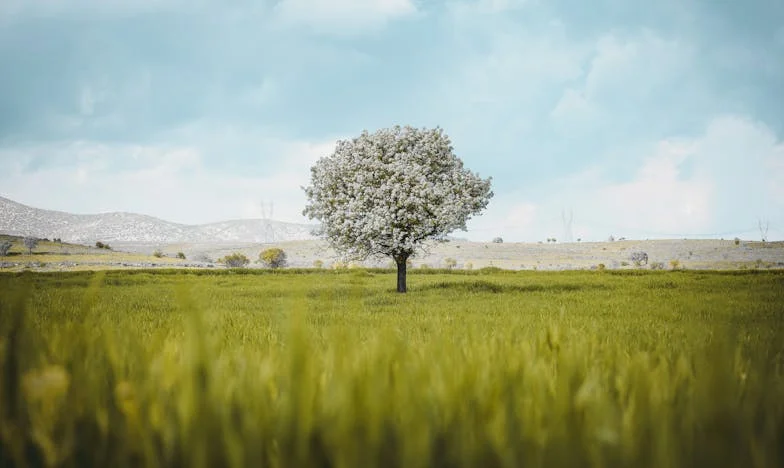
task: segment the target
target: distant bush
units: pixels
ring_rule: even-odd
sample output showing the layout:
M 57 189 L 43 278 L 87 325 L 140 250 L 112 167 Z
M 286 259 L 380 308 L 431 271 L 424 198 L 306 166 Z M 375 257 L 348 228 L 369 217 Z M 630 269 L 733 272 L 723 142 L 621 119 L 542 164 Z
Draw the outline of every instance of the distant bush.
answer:
M 176 258 L 185 260 L 186 258 L 185 254 L 182 252 L 178 252 L 176 256 Z
M 213 261 L 210 257 L 205 254 L 200 254 L 193 259 L 196 261 L 206 263 L 213 263 Z
M 734 238 L 734 243 L 735 245 L 739 245 L 740 243 L 740 239 L 737 237 Z
M 671 269 L 675 270 L 679 268 L 680 264 L 679 260 L 675 259 L 673 259 L 669 262 Z
M 271 248 L 263 251 L 259 254 L 259 261 L 267 267 L 275 269 L 286 266 L 287 261 L 287 257 L 285 253 L 282 249 L 278 248 Z
M 597 269 L 600 271 L 602 271 L 606 269 L 606 268 L 605 264 L 601 263 L 600 262 L 597 266 Z
M 4 242 L 0 242 L 0 255 L 1 257 L 5 257 L 8 253 L 13 244 L 9 241 L 2 241 Z
M 481 273 L 489 274 L 492 273 L 498 273 L 503 271 L 504 270 L 500 268 L 495 266 L 489 266 L 479 269 L 480 274 Z
M 457 263 L 457 261 L 453 258 L 446 258 L 444 261 L 445 267 L 448 269 L 452 269 L 456 267 Z
M 473 269 L 473 265 L 472 262 L 467 262 L 464 264 L 464 268 L 467 270 L 471 270 Z
M 338 270 L 347 269 L 347 265 L 345 262 L 341 261 L 337 260 L 339 261 L 335 261 L 332 265 L 332 268 Z
M 32 250 L 36 248 L 38 245 L 39 241 L 37 238 L 31 237 L 24 237 L 23 242 L 24 246 L 28 249 L 28 253 L 32 256 Z
M 660 270 L 664 269 L 664 263 L 662 262 L 653 262 L 650 264 L 650 268 L 653 270 Z
M 324 264 L 322 260 L 318 259 L 313 262 L 313 267 L 319 269 L 321 269 L 322 268 Z
M 621 261 L 620 264 L 622 266 L 627 266 L 630 264 L 626 261 Z
M 217 261 L 224 264 L 230 268 L 241 268 L 246 266 L 251 262 L 244 254 L 240 253 L 233 253 L 235 254 L 228 255 Z
M 647 265 L 648 261 L 648 256 L 646 252 L 640 252 L 635 252 L 631 254 L 631 259 L 635 266 Z
M 111 250 L 111 248 L 109 244 L 106 244 L 100 241 L 99 241 L 95 243 L 96 248 L 101 249 Z
M 152 255 L 157 258 L 161 258 L 164 257 L 164 254 L 160 249 L 156 249 L 153 253 Z
M 491 240 L 493 241 L 491 242 L 496 243 L 503 243 L 503 239 L 501 237 L 497 237 Z

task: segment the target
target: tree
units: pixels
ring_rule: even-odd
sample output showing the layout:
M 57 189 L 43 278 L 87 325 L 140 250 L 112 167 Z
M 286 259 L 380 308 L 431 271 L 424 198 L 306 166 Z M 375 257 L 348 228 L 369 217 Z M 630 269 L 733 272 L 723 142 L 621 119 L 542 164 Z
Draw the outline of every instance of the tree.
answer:
M 24 237 L 23 241 L 24 246 L 28 249 L 28 253 L 32 256 L 32 250 L 36 248 L 38 245 L 38 239 L 33 237 Z
M 244 254 L 240 253 L 234 253 L 223 258 L 218 260 L 218 262 L 223 263 L 230 268 L 241 268 L 246 266 L 251 262 Z
M 276 269 L 285 266 L 287 262 L 287 257 L 285 253 L 282 249 L 278 248 L 272 248 L 264 250 L 260 253 L 259 257 L 259 261 L 269 268 Z
M 8 253 L 13 244 L 9 241 L 4 241 L 0 242 L 0 255 L 1 257 L 5 257 Z
M 308 202 L 302 214 L 321 222 L 319 233 L 327 239 L 332 248 L 346 257 L 361 260 L 371 257 L 390 256 L 397 266 L 397 292 L 406 292 L 406 261 L 427 241 L 444 241 L 449 233 L 457 229 L 466 230 L 466 221 L 484 209 L 493 195 L 490 178 L 484 179 L 464 168 L 462 161 L 454 155 L 450 140 L 441 128 L 430 129 L 396 126 L 390 129 L 381 129 L 372 134 L 365 131 L 355 139 L 338 141 L 333 154 L 322 158 L 311 168 L 311 185 L 304 189 Z

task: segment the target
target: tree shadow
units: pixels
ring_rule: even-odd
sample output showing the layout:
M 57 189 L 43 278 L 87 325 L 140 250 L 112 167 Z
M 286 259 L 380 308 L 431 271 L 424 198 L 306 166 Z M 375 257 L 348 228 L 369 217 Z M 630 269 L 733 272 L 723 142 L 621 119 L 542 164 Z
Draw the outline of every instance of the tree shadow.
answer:
M 557 292 L 567 292 L 587 290 L 608 289 L 607 285 L 593 284 L 571 283 L 545 284 L 537 283 L 520 285 L 510 284 L 496 283 L 484 280 L 475 280 L 473 281 L 449 282 L 445 281 L 428 284 L 415 288 L 420 291 L 435 290 L 439 290 L 470 293 L 490 293 L 494 294 L 505 293 Z

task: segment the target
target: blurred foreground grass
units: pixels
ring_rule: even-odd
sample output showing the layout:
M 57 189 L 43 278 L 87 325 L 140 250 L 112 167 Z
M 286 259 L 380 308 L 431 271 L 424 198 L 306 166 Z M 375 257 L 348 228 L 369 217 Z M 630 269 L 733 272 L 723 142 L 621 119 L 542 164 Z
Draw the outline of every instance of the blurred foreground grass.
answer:
M 780 272 L 489 272 L 410 274 L 408 295 L 393 293 L 394 274 L 377 271 L 280 272 L 121 271 L 0 274 L 0 466 L 323 467 L 711 466 L 768 467 L 784 465 L 784 275 Z

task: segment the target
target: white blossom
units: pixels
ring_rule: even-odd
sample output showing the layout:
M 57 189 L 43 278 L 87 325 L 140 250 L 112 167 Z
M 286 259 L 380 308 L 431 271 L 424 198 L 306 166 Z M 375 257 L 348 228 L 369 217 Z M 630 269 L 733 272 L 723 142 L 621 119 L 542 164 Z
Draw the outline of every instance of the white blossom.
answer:
M 371 256 L 390 256 L 400 265 L 427 240 L 444 240 L 449 233 L 458 229 L 465 230 L 467 220 L 484 209 L 492 196 L 491 178 L 483 179 L 463 166 L 462 161 L 455 156 L 449 139 L 440 128 L 428 129 L 396 126 L 369 134 L 366 130 L 358 138 L 338 141 L 334 153 L 318 160 L 311 170 L 311 185 L 304 188 L 308 202 L 302 214 L 321 222 L 321 233 L 335 250 L 350 258 L 362 259 Z

